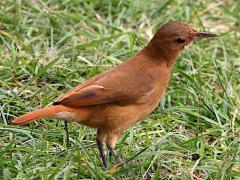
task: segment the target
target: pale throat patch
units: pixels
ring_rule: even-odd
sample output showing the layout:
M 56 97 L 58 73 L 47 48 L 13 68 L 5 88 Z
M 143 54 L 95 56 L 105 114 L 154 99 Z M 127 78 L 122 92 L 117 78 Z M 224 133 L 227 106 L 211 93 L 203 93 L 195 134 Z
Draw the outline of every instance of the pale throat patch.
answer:
M 72 112 L 66 112 L 68 111 L 64 112 L 60 112 L 56 113 L 54 117 L 57 118 L 64 119 L 68 120 L 66 119 L 73 119 L 73 120 L 77 118 L 76 113 Z

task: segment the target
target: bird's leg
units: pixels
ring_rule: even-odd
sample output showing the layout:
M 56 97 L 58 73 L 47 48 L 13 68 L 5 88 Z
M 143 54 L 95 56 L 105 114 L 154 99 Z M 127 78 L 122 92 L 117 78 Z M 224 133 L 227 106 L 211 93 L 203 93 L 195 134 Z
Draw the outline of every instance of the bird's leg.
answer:
M 113 155 L 115 159 L 118 164 L 123 165 L 124 163 L 120 158 L 118 154 L 115 149 L 116 148 L 110 147 L 112 146 L 107 145 L 107 147 L 111 155 Z
M 108 168 L 108 162 L 104 151 L 103 144 L 100 140 L 97 140 L 97 144 L 100 154 L 104 168 Z
M 64 127 L 66 134 L 66 145 L 68 149 L 69 147 L 69 134 L 68 130 L 67 121 L 64 121 Z
M 112 162 L 112 154 L 110 150 L 109 152 L 109 158 L 111 164 Z
M 104 151 L 103 144 L 106 140 L 106 132 L 104 130 L 100 129 L 98 129 L 97 132 L 97 138 L 96 142 L 97 140 L 97 145 L 99 150 L 103 165 L 105 168 L 108 168 L 108 162 Z
M 115 149 L 115 144 L 116 146 L 117 141 L 120 136 L 122 132 L 113 132 L 110 134 L 108 134 L 106 141 L 107 147 L 110 153 L 111 154 L 113 155 L 117 163 L 119 163 L 119 165 L 123 165 L 124 163 L 120 158 L 118 154 Z

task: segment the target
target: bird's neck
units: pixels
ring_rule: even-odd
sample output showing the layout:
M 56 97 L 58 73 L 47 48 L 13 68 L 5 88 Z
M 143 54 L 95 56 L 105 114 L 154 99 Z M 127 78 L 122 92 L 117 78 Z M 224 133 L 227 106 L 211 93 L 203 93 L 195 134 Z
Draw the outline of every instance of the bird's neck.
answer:
M 150 53 L 144 49 L 144 50 L 141 51 L 134 57 L 127 62 L 132 64 L 131 69 L 132 71 L 132 69 L 142 76 L 144 76 L 140 78 L 145 78 L 149 79 L 149 83 L 153 83 L 160 93 L 159 95 L 162 96 L 162 92 L 163 94 L 167 86 L 170 79 L 173 67 L 173 65 L 168 65 L 168 62 L 158 58 L 158 56 L 153 56 L 148 54 Z
M 137 54 L 132 60 L 137 64 L 138 69 L 142 69 L 143 72 L 144 70 L 146 74 L 150 74 L 153 78 L 151 79 L 155 80 L 161 84 L 167 84 L 168 80 L 169 81 L 175 60 L 174 58 L 170 60 L 166 61 L 163 57 L 153 53 L 146 48 L 145 48 Z
M 179 54 L 180 53 L 172 50 L 172 49 L 165 45 L 156 44 L 152 39 L 149 43 L 141 52 L 142 53 L 149 57 L 152 61 L 156 61 L 160 63 L 166 63 L 169 68 L 172 68 Z

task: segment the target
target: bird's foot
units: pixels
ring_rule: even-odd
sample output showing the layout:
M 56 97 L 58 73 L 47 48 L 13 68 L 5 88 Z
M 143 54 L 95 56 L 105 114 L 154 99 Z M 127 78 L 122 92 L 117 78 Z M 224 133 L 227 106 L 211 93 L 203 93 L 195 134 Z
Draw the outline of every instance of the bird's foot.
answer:
M 115 160 L 117 164 L 116 165 L 117 167 L 121 167 L 126 165 L 127 164 L 123 161 L 121 159 L 114 148 L 108 145 L 107 146 L 107 147 L 110 153 L 110 157 L 113 156 L 114 156 Z

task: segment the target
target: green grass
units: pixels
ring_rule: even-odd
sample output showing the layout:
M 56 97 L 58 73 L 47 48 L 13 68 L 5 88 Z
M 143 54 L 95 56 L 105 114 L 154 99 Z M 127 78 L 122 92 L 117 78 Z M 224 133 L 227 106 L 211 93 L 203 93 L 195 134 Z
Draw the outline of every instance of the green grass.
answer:
M 191 1 L 169 0 L 163 1 L 149 0 L 111 0 L 71 0 L 1 0 L 0 5 L 0 138 L 0 179 L 106 179 L 144 179 L 147 172 L 155 179 L 239 179 L 240 175 L 240 59 L 240 34 L 239 30 L 240 4 L 239 0 L 219 1 Z M 32 110 L 49 105 L 59 96 L 74 86 L 107 69 L 120 63 L 133 55 L 139 50 L 144 47 L 155 31 L 160 25 L 172 19 L 189 23 L 201 30 L 208 30 L 222 35 L 215 39 L 193 43 L 181 56 L 175 65 L 168 90 L 160 105 L 153 113 L 133 127 L 127 130 L 118 142 L 117 149 L 121 154 L 122 159 L 127 162 L 127 166 L 118 169 L 113 167 L 106 171 L 102 169 L 95 141 L 96 130 L 74 123 L 69 124 L 71 147 L 67 148 L 62 121 L 51 119 L 36 121 L 22 127 L 8 125 L 8 120 Z

